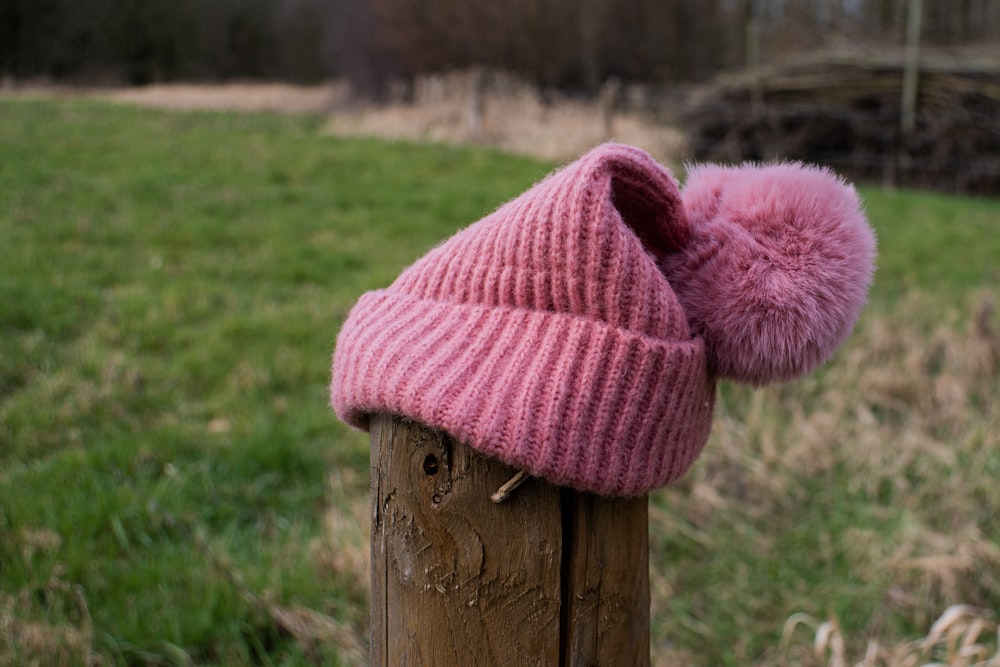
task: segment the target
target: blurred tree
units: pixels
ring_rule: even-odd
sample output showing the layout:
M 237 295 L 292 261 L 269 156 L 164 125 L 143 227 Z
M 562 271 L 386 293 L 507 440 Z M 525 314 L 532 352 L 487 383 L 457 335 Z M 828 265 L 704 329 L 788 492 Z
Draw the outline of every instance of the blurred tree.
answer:
M 165 80 L 247 78 L 313 81 L 343 73 L 363 93 L 377 95 L 393 80 L 407 80 L 420 73 L 476 65 L 509 70 L 539 84 L 595 93 L 604 80 L 673 82 L 705 79 L 719 69 L 746 63 L 747 15 L 755 15 L 761 61 L 768 62 L 828 44 L 902 46 L 906 0 L 504 0 L 150 0 L 0 0 L 0 73 L 16 79 L 33 77 L 142 83 Z M 930 46 L 1000 41 L 1000 0 L 925 0 L 925 37 Z
M 16 79 L 36 77 L 76 80 L 139 83 L 185 79 L 253 78 L 317 80 L 330 76 L 336 61 L 331 55 L 333 26 L 328 18 L 334 11 L 335 0 L 0 0 L 0 72 Z
M 330 0 L 287 0 L 278 5 L 274 19 L 275 47 L 278 70 L 283 78 L 308 81 L 317 81 L 329 76 L 332 62 L 332 40 L 327 33 L 332 27 L 326 28 L 333 4 Z
M 731 47 L 733 36 L 743 29 L 741 24 L 733 26 L 727 0 L 636 0 L 624 4 L 607 0 L 512 0 L 504 4 L 482 0 L 363 0 L 353 3 L 338 16 L 346 32 L 343 51 L 358 62 L 344 68 L 360 90 L 380 89 L 388 79 L 450 68 L 480 65 L 511 70 L 538 84 L 596 92 L 602 82 L 611 76 L 627 81 L 703 79 L 719 67 L 738 63 L 739 50 Z
M 104 17 L 103 26 L 111 46 L 112 67 L 131 84 L 141 84 L 193 76 L 197 72 L 191 64 L 192 56 L 197 50 L 191 13 L 191 3 L 186 0 L 120 0 L 114 3 L 104 3 L 107 11 Z
M 334 45 L 334 57 L 339 65 L 340 72 L 349 80 L 354 90 L 361 95 L 369 97 L 378 97 L 383 93 L 385 84 L 389 74 L 389 66 L 382 63 L 381 55 L 375 47 L 376 41 L 373 3 L 368 0 L 334 0 L 334 8 L 331 17 Z

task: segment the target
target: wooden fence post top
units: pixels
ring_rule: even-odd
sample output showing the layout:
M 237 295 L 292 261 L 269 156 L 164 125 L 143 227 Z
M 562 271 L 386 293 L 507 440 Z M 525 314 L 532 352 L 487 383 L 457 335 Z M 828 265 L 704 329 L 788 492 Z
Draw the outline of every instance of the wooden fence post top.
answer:
M 518 471 L 426 426 L 394 416 L 374 415 L 371 421 L 372 580 L 371 623 L 371 665 L 578 666 L 649 665 L 649 598 L 647 498 L 617 499 L 561 488 L 530 477 L 499 503 L 491 499 Z

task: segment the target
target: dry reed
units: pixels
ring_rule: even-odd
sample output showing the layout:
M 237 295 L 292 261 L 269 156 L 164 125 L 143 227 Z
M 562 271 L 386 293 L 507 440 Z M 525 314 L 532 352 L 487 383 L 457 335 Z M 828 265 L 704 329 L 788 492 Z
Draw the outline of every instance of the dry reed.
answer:
M 653 534 L 678 534 L 709 551 L 728 549 L 734 530 L 744 531 L 758 553 L 784 559 L 773 535 L 802 520 L 802 509 L 812 503 L 829 503 L 824 516 L 859 512 L 851 503 L 868 502 L 862 512 L 870 519 L 844 527 L 808 526 L 829 543 L 831 562 L 839 557 L 856 564 L 850 585 L 882 590 L 881 608 L 871 608 L 867 625 L 850 633 L 832 613 L 824 622 L 789 607 L 781 650 L 754 657 L 758 664 L 851 665 L 878 667 L 1000 665 L 995 613 L 1000 596 L 1000 547 L 994 523 L 1000 501 L 1000 335 L 993 312 L 998 293 L 982 291 L 964 299 L 946 313 L 928 297 L 914 293 L 893 306 L 871 308 L 855 335 L 828 368 L 810 378 L 790 385 L 751 392 L 723 392 L 713 436 L 698 466 L 679 488 L 665 490 L 665 502 L 650 508 Z M 654 572 L 654 613 L 669 615 L 674 584 L 669 575 Z M 794 630 L 799 624 L 813 626 L 815 651 L 804 651 Z M 900 627 L 929 628 L 923 640 L 897 636 Z M 730 531 L 721 533 L 713 519 L 719 512 L 736 516 L 724 524 Z M 838 583 L 799 581 L 800 587 L 823 586 L 827 596 Z M 810 498 L 807 483 L 814 490 L 829 482 L 822 499 Z M 781 601 L 800 599 L 809 593 L 798 591 Z M 822 611 L 833 599 L 813 600 Z M 713 639 L 711 627 L 702 629 L 706 642 Z M 826 554 L 809 554 L 819 562 Z

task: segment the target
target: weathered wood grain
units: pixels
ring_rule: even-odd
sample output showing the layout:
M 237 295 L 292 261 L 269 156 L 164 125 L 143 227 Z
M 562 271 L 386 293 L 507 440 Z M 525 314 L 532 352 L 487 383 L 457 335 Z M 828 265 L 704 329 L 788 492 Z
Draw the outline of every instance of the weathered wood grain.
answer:
M 378 414 L 372 418 L 371 439 L 372 561 L 371 666 L 442 665 L 638 665 L 649 665 L 649 604 L 647 498 L 619 500 L 559 488 L 531 477 L 497 505 L 490 497 L 518 471 L 422 425 L 396 417 Z

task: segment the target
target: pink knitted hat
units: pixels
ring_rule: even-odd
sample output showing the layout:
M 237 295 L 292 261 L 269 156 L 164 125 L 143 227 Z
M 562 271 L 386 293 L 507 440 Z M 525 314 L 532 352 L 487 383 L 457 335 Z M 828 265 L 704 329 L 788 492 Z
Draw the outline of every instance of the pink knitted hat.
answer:
M 693 203 L 698 212 L 689 219 L 676 184 L 668 172 L 642 150 L 605 143 L 426 254 L 385 289 L 364 294 L 352 310 L 339 335 L 333 361 L 330 403 L 346 423 L 367 430 L 370 413 L 382 412 L 403 415 L 446 432 L 486 454 L 557 484 L 608 495 L 635 496 L 678 479 L 700 454 L 710 431 L 716 375 L 720 373 L 756 383 L 793 376 L 824 360 L 855 323 L 870 279 L 874 243 L 852 190 L 827 173 L 795 166 L 787 168 L 820 178 L 819 187 L 844 219 L 827 224 L 855 245 L 832 253 L 859 252 L 863 257 L 849 266 L 826 270 L 852 289 L 825 288 L 829 295 L 812 294 L 805 325 L 793 327 L 793 341 L 768 340 L 759 348 L 752 335 L 785 337 L 781 309 L 796 317 L 794 266 L 777 278 L 764 270 L 768 293 L 747 304 L 725 284 L 739 284 L 749 264 L 772 261 L 782 245 L 779 225 L 795 227 L 795 216 L 739 194 L 738 201 L 768 219 L 766 224 L 747 223 L 724 207 L 730 174 L 711 172 Z M 808 272 L 825 263 L 825 229 L 811 248 L 793 244 L 795 253 L 812 258 L 799 266 Z M 712 312 L 710 297 L 737 311 L 743 328 L 730 342 L 728 316 Z M 809 216 L 824 213 L 830 202 L 791 202 Z M 766 237 L 759 248 L 749 243 L 757 225 Z M 781 191 L 782 175 L 758 184 Z M 808 293 L 830 276 L 822 275 L 803 288 Z M 730 348 L 743 345 L 755 350 L 730 354 Z M 673 275 L 689 284 L 679 291 Z

